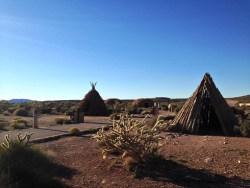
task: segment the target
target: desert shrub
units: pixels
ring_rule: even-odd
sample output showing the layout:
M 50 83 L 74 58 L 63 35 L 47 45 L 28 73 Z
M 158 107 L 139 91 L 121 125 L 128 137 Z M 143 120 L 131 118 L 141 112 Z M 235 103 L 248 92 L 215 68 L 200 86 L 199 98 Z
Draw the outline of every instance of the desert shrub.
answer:
M 57 165 L 49 158 L 43 153 L 40 150 L 32 148 L 29 144 L 29 140 L 32 135 L 26 135 L 24 136 L 18 135 L 17 139 L 11 140 L 7 134 L 5 141 L 1 144 L 0 151 L 0 182 L 1 188 L 41 188 L 45 187 L 49 188 L 58 187 L 62 187 L 54 178 L 55 174 L 55 170 Z
M 140 114 L 145 115 L 147 115 L 152 114 L 151 111 L 147 110 L 142 110 L 140 113 Z
M 55 120 L 56 124 L 61 124 L 59 125 L 67 124 L 71 124 L 72 122 L 72 121 L 66 118 L 56 118 Z
M 26 120 L 19 118 L 15 118 L 15 119 L 11 121 L 10 126 L 14 129 L 22 129 L 27 127 L 28 126 L 28 122 Z
M 133 105 L 129 103 L 128 103 L 126 107 L 126 110 L 128 114 L 136 114 L 138 110 L 137 107 L 136 107 Z
M 40 108 L 41 115 L 42 114 L 51 114 L 52 109 L 48 107 L 44 106 Z
M 3 114 L 5 116 L 9 116 L 10 114 L 8 111 L 4 111 Z
M 168 106 L 166 105 L 162 105 L 161 108 L 162 110 L 167 111 L 168 110 Z
M 250 121 L 245 121 L 241 124 L 240 129 L 240 131 L 242 135 L 242 136 L 249 137 L 250 137 Z
M 153 127 L 148 126 L 146 122 L 146 118 L 141 121 L 136 120 L 127 115 L 121 115 L 120 120 L 114 121 L 112 126 L 109 131 L 105 131 L 101 128 L 94 137 L 103 149 L 102 153 L 105 160 L 109 154 L 117 154 L 118 156 L 122 156 L 124 166 L 128 169 L 133 171 L 138 164 L 146 162 L 147 156 L 153 155 L 158 152 L 160 138 L 159 134 L 161 129 L 165 125 L 159 121 L 155 123 Z
M 10 124 L 7 122 L 0 122 L 0 130 L 5 130 L 5 128 Z
M 74 127 L 69 129 L 69 133 L 73 135 L 79 135 L 80 134 L 80 130 L 77 128 Z
M 9 107 L 7 111 L 12 114 L 13 112 L 14 114 L 14 111 L 18 108 L 14 107 Z
M 56 118 L 55 120 L 56 124 L 61 124 L 62 125 L 64 121 L 65 118 Z
M 120 114 L 116 113 L 114 113 L 109 116 L 110 120 L 113 120 L 111 121 L 115 120 L 119 120 L 120 118 Z
M 25 109 L 23 108 L 22 108 L 15 110 L 13 113 L 13 115 L 17 116 L 21 116 L 25 117 L 29 116 L 29 112 Z
M 175 115 L 159 115 L 157 119 L 159 120 L 157 121 L 166 121 L 173 120 L 175 117 Z
M 5 130 L 5 126 L 6 128 L 9 124 L 9 122 L 3 119 L 0 119 L 0 130 Z

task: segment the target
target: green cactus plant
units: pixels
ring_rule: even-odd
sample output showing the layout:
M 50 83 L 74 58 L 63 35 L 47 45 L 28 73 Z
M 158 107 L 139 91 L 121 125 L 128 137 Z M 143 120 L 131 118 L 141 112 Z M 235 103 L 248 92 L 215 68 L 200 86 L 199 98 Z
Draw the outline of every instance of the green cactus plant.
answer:
M 156 153 L 159 147 L 159 140 L 161 139 L 160 134 L 160 130 L 165 127 L 163 121 L 157 121 L 152 127 L 147 125 L 146 120 L 147 117 L 140 121 L 132 118 L 128 115 L 124 114 L 121 115 L 119 120 L 114 120 L 111 128 L 108 132 L 103 129 L 98 131 L 94 138 L 99 143 L 102 148 L 102 153 L 106 155 L 102 159 L 106 159 L 108 154 L 116 153 L 120 155 L 125 160 L 133 158 L 133 160 L 139 163 L 144 162 L 148 155 Z

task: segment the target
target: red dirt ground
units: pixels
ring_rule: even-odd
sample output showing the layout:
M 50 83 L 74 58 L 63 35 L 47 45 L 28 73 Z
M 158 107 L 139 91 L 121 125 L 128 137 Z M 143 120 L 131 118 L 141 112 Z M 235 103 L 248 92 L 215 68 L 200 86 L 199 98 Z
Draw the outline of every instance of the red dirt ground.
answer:
M 202 136 L 184 135 L 180 136 L 173 134 L 164 134 L 163 145 L 160 151 L 166 160 L 160 162 L 159 164 L 155 163 L 153 167 L 139 178 L 135 178 L 132 174 L 124 169 L 119 162 L 114 162 L 117 160 L 103 160 L 101 154 L 100 149 L 94 140 L 86 137 L 71 137 L 38 145 L 45 150 L 60 163 L 73 170 L 70 178 L 61 179 L 68 187 L 81 188 L 143 188 L 186 187 L 226 187 L 250 187 L 250 139 L 246 138 L 210 136 Z

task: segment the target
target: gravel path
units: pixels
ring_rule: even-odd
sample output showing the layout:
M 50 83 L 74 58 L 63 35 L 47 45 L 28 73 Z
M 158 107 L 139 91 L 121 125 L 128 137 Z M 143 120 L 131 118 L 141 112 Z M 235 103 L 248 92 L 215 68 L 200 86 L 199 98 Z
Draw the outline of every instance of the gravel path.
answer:
M 31 140 L 32 141 L 33 140 L 42 139 L 55 136 L 64 135 L 68 134 L 68 130 L 73 127 L 75 127 L 79 129 L 80 131 L 84 131 L 92 129 L 94 129 L 109 125 L 109 123 L 107 122 L 102 121 L 100 122 L 87 122 L 79 124 L 60 125 L 48 127 L 43 127 L 42 125 L 38 128 L 36 129 L 32 128 L 16 130 L 8 131 L 1 131 L 0 134 L 0 140 L 1 142 L 4 138 L 4 136 L 8 134 L 13 138 L 19 133 L 23 134 L 27 133 L 31 133 L 33 134 Z

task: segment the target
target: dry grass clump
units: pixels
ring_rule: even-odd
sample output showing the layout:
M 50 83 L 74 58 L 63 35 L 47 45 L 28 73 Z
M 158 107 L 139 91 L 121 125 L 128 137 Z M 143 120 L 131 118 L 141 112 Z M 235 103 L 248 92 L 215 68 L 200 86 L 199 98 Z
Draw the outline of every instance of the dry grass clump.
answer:
M 5 130 L 6 127 L 9 126 L 9 122 L 3 119 L 0 119 L 0 130 Z
M 241 125 L 240 127 L 240 131 L 242 135 L 242 136 L 246 137 L 250 137 L 250 121 L 245 120 Z
M 65 118 L 56 118 L 55 120 L 56 124 L 62 125 L 65 124 L 70 124 L 73 122 L 69 119 Z
M 111 154 L 116 154 L 121 157 L 124 166 L 129 170 L 135 171 L 136 167 L 142 163 L 146 163 L 149 156 L 155 155 L 157 153 L 159 146 L 160 135 L 160 131 L 164 125 L 162 121 L 158 121 L 152 126 L 147 125 L 146 118 L 141 121 L 133 119 L 128 115 L 121 115 L 119 120 L 114 120 L 111 128 L 109 131 L 105 131 L 102 129 L 99 131 L 97 133 L 94 137 L 99 144 L 102 148 L 103 159 L 105 159 Z
M 4 111 L 3 114 L 5 116 L 10 116 L 10 113 L 8 111 Z
M 175 117 L 175 115 L 159 115 L 157 119 L 159 120 L 157 121 L 162 121 L 160 120 L 165 121 L 173 120 Z
M 69 129 L 69 133 L 73 135 L 77 135 L 76 136 L 80 134 L 80 130 L 77 128 L 74 127 Z
M 11 121 L 10 126 L 14 129 L 23 129 L 27 127 L 28 126 L 28 122 L 26 120 L 19 118 L 15 118 L 15 119 Z

